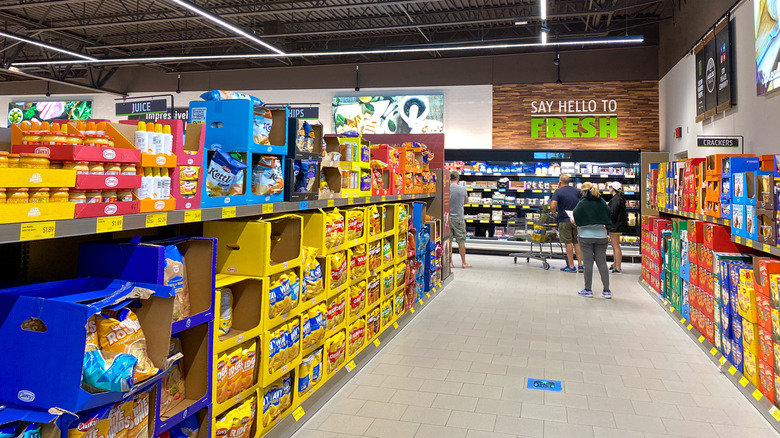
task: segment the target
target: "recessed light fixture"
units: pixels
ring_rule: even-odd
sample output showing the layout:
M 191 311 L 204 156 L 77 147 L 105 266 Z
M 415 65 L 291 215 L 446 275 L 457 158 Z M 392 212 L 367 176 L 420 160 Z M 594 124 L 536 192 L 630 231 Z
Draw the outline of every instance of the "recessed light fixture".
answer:
M 0 31 L 0 36 L 44 48 L 50 50 L 66 54 L 90 61 L 97 61 L 97 58 L 50 44 L 37 40 L 4 31 Z
M 541 18 L 543 21 L 547 19 L 547 0 L 540 0 L 540 4 L 541 12 L 540 14 Z
M 181 6 L 189 10 L 230 31 L 265 47 L 275 52 L 282 55 L 286 53 L 279 49 L 257 37 L 249 33 L 243 29 L 223 19 L 217 15 L 211 13 L 201 8 L 194 4 L 184 0 L 168 0 L 171 2 Z
M 529 24 L 528 23 L 528 21 L 526 20 L 519 20 L 521 21 L 517 21 L 513 24 L 520 26 Z
M 395 53 L 412 53 L 438 51 L 504 50 L 509 49 L 535 48 L 545 46 L 546 43 L 533 42 L 535 43 L 508 43 L 453 46 L 429 45 L 414 47 L 342 51 L 331 51 L 286 53 L 282 55 L 266 53 L 211 55 L 142 57 L 100 59 L 95 61 L 69 60 L 37 61 L 26 61 L 12 63 L 17 67 L 25 67 L 55 65 L 84 64 L 125 64 L 175 62 L 193 62 L 244 59 L 289 58 L 358 55 L 369 55 Z M 632 36 L 604 37 L 587 39 L 555 41 L 554 45 L 561 46 L 611 45 L 624 44 L 641 44 L 644 40 L 642 35 Z

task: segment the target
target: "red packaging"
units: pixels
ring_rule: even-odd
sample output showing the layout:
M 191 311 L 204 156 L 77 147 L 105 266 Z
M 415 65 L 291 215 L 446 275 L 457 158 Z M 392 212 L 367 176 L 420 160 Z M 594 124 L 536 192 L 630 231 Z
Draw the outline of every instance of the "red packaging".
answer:
M 756 298 L 757 314 L 758 324 L 761 328 L 771 332 L 771 325 L 772 327 L 771 318 L 771 305 L 769 296 L 766 296 L 760 293 L 756 293 Z
M 759 356 L 759 360 L 764 363 L 773 368 L 774 366 L 774 343 L 772 339 L 772 335 L 771 330 L 769 330 L 759 327 L 759 350 L 758 354 Z
M 764 396 L 773 403 L 774 403 L 777 397 L 776 394 L 776 380 L 777 378 L 771 366 L 761 362 L 759 364 L 759 389 Z

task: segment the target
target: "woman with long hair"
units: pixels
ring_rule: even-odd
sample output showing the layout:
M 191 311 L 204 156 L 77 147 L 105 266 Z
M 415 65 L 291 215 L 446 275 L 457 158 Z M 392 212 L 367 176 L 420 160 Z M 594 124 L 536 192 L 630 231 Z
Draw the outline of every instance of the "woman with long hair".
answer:
M 594 260 L 599 272 L 603 287 L 602 297 L 606 299 L 612 299 L 609 282 L 609 273 L 606 261 L 606 251 L 609 241 L 606 225 L 611 225 L 610 210 L 606 202 L 601 198 L 599 188 L 588 181 L 581 186 L 582 198 L 573 211 L 573 221 L 577 227 L 584 268 L 584 289 L 578 293 L 582 297 L 593 298 L 592 286 L 593 268 Z
M 620 236 L 627 231 L 628 225 L 628 216 L 626 206 L 626 199 L 622 189 L 622 184 L 618 182 L 613 182 L 610 186 L 612 197 L 608 204 L 610 209 L 611 219 L 611 223 L 607 228 L 609 232 L 609 237 L 613 251 L 613 264 L 610 268 L 611 273 L 622 274 L 622 251 L 620 245 Z

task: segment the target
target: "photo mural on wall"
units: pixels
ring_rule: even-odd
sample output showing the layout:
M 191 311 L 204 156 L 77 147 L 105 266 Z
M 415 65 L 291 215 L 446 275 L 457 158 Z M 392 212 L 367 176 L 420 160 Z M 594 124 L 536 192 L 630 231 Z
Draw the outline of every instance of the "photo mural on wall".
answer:
M 545 84 L 515 84 L 493 85 L 493 149 L 638 149 L 644 151 L 657 151 L 659 130 L 658 81 L 638 81 L 630 82 L 614 81 L 616 82 Z
M 343 135 L 374 134 L 428 134 L 444 132 L 443 115 L 443 95 L 410 95 L 408 96 L 373 96 L 351 97 L 334 97 L 332 102 L 334 127 L 335 133 Z

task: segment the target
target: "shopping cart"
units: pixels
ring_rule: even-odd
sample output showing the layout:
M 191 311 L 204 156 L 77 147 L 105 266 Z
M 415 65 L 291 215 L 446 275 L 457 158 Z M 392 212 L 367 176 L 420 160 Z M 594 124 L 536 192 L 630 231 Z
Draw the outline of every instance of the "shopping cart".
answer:
M 510 253 L 509 256 L 514 258 L 514 263 L 517 263 L 518 258 L 526 258 L 526 262 L 529 263 L 531 258 L 542 261 L 542 268 L 546 270 L 551 269 L 548 260 L 555 259 L 565 260 L 566 256 L 565 249 L 558 237 L 556 217 L 549 212 L 549 208 L 545 208 L 541 213 L 541 222 L 526 223 L 526 229 L 527 233 L 516 236 L 516 240 L 526 242 L 530 245 L 529 251 Z

